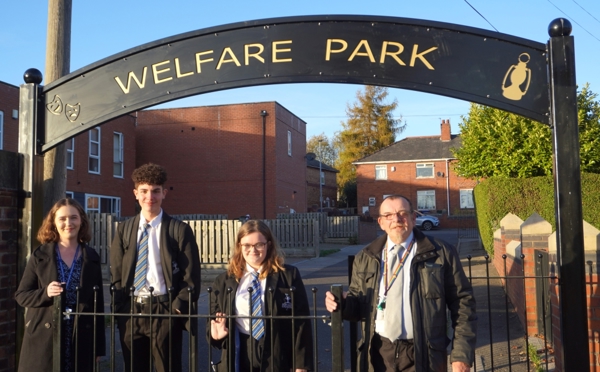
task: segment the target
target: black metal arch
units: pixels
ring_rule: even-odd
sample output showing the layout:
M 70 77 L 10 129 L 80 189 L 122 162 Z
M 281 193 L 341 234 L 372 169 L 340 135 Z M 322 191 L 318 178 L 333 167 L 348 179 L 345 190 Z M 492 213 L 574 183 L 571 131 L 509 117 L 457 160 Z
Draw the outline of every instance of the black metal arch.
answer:
M 451 24 L 402 18 L 361 16 L 308 16 L 258 20 L 215 27 L 182 34 L 136 47 L 87 66 L 51 83 L 43 88 L 45 126 L 41 148 L 42 152 L 79 133 L 116 117 L 154 105 L 189 96 L 226 89 L 271 84 L 317 82 L 369 84 L 427 92 L 479 103 L 517 113 L 544 123 L 549 123 L 549 108 L 546 46 L 540 43 L 490 31 Z

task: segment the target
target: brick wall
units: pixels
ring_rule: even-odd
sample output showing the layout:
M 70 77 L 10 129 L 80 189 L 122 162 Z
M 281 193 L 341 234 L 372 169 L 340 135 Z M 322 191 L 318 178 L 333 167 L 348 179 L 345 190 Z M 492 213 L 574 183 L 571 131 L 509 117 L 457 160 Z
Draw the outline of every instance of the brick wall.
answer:
M 16 152 L 18 151 L 18 118 L 13 120 L 12 111 L 19 109 L 19 88 L 15 86 L 2 82 L 0 82 L 0 109 L 3 113 L 3 140 L 2 145 L 0 148 L 7 151 Z
M 16 289 L 17 261 L 17 253 L 18 203 L 17 196 L 18 182 L 17 178 L 18 172 L 18 156 L 14 153 L 0 150 L 0 331 L 0 372 L 15 370 L 16 334 L 16 303 L 14 299 L 14 293 Z
M 214 214 L 226 214 L 231 218 L 249 214 L 253 217 L 263 218 L 263 119 L 260 114 L 262 110 L 267 110 L 266 123 L 266 218 L 275 218 L 277 213 L 287 213 L 291 207 L 298 212 L 306 212 L 306 193 L 305 174 L 306 124 L 276 102 L 142 111 L 138 113 L 138 126 L 136 132 L 136 164 L 151 162 L 163 165 L 169 174 L 168 192 L 164 205 L 167 212 L 173 214 L 199 213 Z M 292 156 L 288 155 L 288 130 L 292 135 Z
M 325 170 L 323 170 L 325 177 L 325 183 L 320 191 L 319 168 L 307 167 L 306 173 L 307 195 L 307 208 L 316 211 L 319 207 L 320 192 L 322 191 L 323 199 L 323 207 L 327 206 L 325 199 L 329 198 L 331 207 L 337 207 L 337 186 L 336 181 L 337 177 L 337 173 Z

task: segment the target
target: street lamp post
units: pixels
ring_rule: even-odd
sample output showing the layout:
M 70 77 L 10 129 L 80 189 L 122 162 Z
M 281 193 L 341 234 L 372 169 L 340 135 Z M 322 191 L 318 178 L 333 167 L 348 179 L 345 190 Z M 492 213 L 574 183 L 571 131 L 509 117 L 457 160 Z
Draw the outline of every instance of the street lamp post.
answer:
M 319 197 L 320 202 L 320 206 L 319 208 L 322 213 L 323 205 L 322 186 L 322 168 L 321 145 L 322 139 L 318 139 L 319 147 L 319 177 L 320 195 L 320 199 Z

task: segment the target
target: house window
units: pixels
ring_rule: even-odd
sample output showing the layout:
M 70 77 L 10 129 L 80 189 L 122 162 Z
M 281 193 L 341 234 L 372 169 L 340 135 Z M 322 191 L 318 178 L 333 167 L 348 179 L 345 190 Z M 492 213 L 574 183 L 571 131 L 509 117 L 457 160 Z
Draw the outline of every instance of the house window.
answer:
M 320 183 L 321 185 L 325 185 L 325 174 L 322 170 L 320 173 Z
M 123 178 L 123 133 L 114 132 L 113 137 L 113 176 L 119 178 Z
M 436 210 L 435 190 L 421 190 L 417 192 L 417 210 Z
M 74 197 L 74 193 L 72 192 L 66 191 L 65 196 L 66 194 L 66 198 L 70 198 L 73 199 Z
M 288 151 L 288 155 L 291 156 L 292 156 L 292 135 L 291 131 L 288 131 L 287 133 Z
M 94 128 L 89 131 L 89 145 L 88 168 L 88 173 L 100 174 L 100 128 L 99 128 Z
M 434 176 L 434 164 L 432 163 L 417 163 L 416 166 L 416 177 L 419 178 L 433 178 Z
M 98 195 L 90 194 L 86 194 L 86 203 L 85 208 L 87 213 L 111 213 L 120 216 L 120 198 L 107 196 Z
M 473 190 L 471 189 L 461 189 L 460 192 L 460 208 L 463 209 L 473 209 L 474 207 L 473 194 Z
M 378 180 L 387 180 L 387 165 L 376 165 L 375 168 L 375 179 Z
M 3 136 L 4 132 L 3 123 L 4 114 L 3 111 L 0 111 L 0 150 L 4 149 L 3 148 Z
M 74 169 L 74 138 L 72 138 L 66 142 L 66 168 L 72 170 Z

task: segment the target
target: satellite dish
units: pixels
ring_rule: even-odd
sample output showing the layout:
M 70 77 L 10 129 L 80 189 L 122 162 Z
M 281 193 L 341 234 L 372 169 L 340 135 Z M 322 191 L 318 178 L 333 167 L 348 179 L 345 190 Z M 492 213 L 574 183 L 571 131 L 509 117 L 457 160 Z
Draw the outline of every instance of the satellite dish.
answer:
M 316 154 L 311 152 L 310 152 L 306 154 L 305 157 L 308 161 L 311 161 L 316 159 Z

